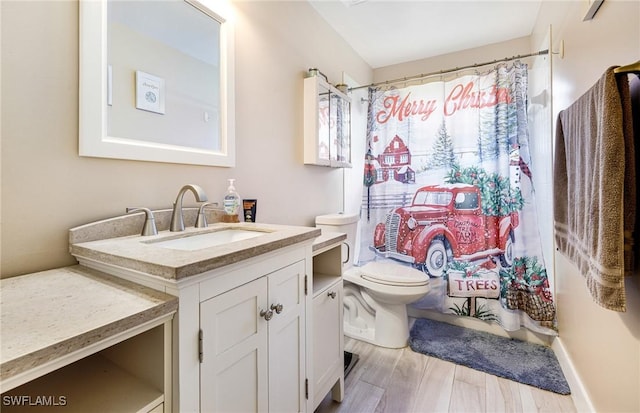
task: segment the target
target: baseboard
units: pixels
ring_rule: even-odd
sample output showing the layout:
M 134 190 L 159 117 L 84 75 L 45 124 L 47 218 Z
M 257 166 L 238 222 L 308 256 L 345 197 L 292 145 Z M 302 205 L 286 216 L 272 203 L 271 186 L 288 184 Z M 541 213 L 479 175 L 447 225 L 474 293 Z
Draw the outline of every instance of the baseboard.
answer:
M 556 337 L 553 341 L 551 347 L 555 354 L 559 362 L 566 379 L 571 389 L 571 396 L 577 411 L 587 413 L 595 413 L 596 411 L 580 378 L 564 346 L 560 337 Z

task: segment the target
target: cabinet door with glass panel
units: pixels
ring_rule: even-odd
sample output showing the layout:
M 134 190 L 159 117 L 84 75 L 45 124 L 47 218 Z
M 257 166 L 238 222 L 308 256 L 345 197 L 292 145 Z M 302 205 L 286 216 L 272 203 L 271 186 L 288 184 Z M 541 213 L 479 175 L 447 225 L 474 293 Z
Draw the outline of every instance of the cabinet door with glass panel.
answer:
M 319 76 L 311 76 L 304 79 L 304 163 L 309 164 L 334 167 L 351 167 L 351 134 L 350 127 L 351 123 L 350 98 L 345 94 Z

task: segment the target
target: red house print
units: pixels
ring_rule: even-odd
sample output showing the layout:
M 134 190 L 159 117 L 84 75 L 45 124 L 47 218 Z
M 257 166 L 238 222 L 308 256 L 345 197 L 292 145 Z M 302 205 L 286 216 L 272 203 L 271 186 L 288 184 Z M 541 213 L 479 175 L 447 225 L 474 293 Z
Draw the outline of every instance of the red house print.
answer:
M 383 153 L 378 156 L 378 160 L 382 168 L 396 169 L 404 166 L 409 166 L 411 163 L 411 154 L 409 149 L 398 135 L 396 135 L 387 146 L 383 152 Z
M 383 153 L 378 156 L 378 162 L 381 168 L 385 171 L 384 176 L 385 181 L 389 179 L 389 175 L 393 172 L 393 178 L 400 182 L 407 183 L 411 183 L 415 182 L 415 172 L 410 168 L 411 162 L 411 154 L 409 149 L 398 135 L 395 135 L 383 152 Z

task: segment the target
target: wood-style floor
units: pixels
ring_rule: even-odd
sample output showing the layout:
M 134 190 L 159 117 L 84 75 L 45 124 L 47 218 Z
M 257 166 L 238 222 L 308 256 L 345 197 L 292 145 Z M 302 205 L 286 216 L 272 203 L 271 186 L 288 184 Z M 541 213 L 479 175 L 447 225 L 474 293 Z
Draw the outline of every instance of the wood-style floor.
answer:
M 366 413 L 397 413 L 462 412 L 466 413 L 487 412 L 553 412 L 577 412 L 570 396 L 564 396 L 480 372 L 469 368 L 414 352 L 408 347 L 401 349 L 387 349 L 345 337 L 345 350 L 358 354 L 359 360 L 345 380 L 345 397 L 342 403 L 332 402 L 330 393 L 317 408 L 315 413 L 343 412 Z

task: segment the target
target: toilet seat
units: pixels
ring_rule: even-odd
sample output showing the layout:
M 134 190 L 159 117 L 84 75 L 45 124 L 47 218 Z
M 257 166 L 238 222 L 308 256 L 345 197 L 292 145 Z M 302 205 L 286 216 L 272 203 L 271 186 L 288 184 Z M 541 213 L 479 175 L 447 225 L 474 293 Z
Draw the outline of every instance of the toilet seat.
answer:
M 429 284 L 429 277 L 421 271 L 407 266 L 389 262 L 370 262 L 360 268 L 360 277 L 370 282 L 378 284 L 401 287 L 409 287 L 424 286 Z

